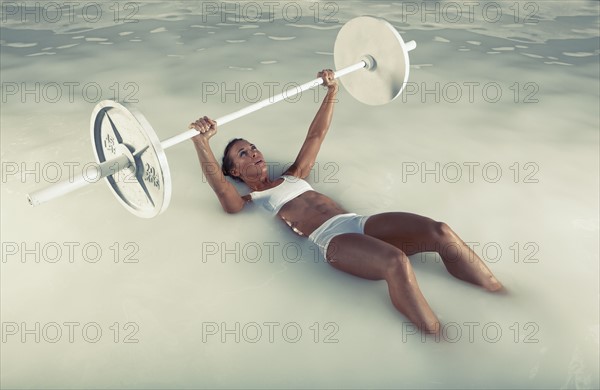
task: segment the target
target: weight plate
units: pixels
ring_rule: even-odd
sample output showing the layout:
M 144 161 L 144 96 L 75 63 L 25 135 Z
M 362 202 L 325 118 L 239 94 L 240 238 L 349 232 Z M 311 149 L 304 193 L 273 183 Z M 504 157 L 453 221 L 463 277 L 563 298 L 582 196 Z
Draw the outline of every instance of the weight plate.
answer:
M 163 212 L 168 206 L 171 196 L 171 179 L 167 159 L 159 139 L 154 130 L 142 114 L 136 110 L 110 100 L 106 100 L 98 103 L 93 110 L 91 118 L 91 134 L 94 153 L 99 163 L 112 159 L 121 154 L 130 152 L 133 157 L 134 163 L 130 168 L 122 170 L 105 178 L 109 187 L 123 206 L 135 215 L 146 218 L 152 218 Z
M 381 105 L 389 102 L 396 98 L 402 91 L 408 79 L 410 66 L 409 61 L 408 50 L 401 36 L 391 24 L 383 19 L 370 16 L 362 16 L 350 20 L 341 28 L 336 38 L 334 49 L 334 59 L 336 68 L 340 69 L 359 62 L 369 55 L 375 59 L 375 68 L 353 72 L 342 77 L 341 82 L 351 95 L 361 102 L 370 105 Z

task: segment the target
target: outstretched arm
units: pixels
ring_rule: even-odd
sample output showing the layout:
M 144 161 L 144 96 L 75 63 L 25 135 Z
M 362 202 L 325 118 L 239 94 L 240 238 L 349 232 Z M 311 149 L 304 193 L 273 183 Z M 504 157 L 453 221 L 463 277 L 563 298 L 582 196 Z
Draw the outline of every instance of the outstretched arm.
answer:
M 324 81 L 323 85 L 327 87 L 328 91 L 317 113 L 310 126 L 305 140 L 294 163 L 290 167 L 284 174 L 304 178 L 308 176 L 315 162 L 316 158 L 326 134 L 330 126 L 331 121 L 338 88 L 337 80 L 334 79 L 334 72 L 329 69 L 318 72 L 318 76 L 322 77 Z
M 241 210 L 245 204 L 245 200 L 240 195 L 235 186 L 225 179 L 220 166 L 215 157 L 209 145 L 209 140 L 217 131 L 217 122 L 205 116 L 190 124 L 189 128 L 194 128 L 200 133 L 191 139 L 194 143 L 203 172 L 209 184 L 217 196 L 224 210 L 228 213 L 235 213 Z

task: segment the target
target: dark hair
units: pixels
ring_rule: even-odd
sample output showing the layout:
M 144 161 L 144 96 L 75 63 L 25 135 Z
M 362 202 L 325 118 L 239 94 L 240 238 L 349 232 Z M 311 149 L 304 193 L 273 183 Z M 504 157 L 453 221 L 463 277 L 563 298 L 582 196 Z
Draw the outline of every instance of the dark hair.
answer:
M 235 138 L 230 141 L 225 148 L 224 153 L 222 160 L 222 171 L 225 176 L 229 176 L 238 181 L 243 181 L 239 177 L 231 175 L 230 172 L 234 167 L 234 164 L 232 160 L 229 155 L 230 150 L 235 143 L 239 141 L 245 141 L 245 139 L 239 138 Z

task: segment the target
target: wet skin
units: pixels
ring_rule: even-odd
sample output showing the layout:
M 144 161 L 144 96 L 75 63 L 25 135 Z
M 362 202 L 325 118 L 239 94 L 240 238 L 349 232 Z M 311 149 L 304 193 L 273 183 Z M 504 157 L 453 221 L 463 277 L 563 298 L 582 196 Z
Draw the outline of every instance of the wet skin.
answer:
M 439 333 L 440 323 L 421 292 L 412 269 L 408 256 L 421 252 L 438 252 L 448 272 L 456 278 L 482 287 L 490 291 L 504 291 L 503 287 L 484 263 L 447 224 L 419 215 L 401 212 L 390 212 L 370 216 L 365 225 L 364 234 L 349 233 L 337 235 L 331 240 L 325 257 L 333 267 L 356 276 L 373 280 L 386 280 L 393 306 L 425 333 Z M 225 179 L 215 158 L 208 141 L 217 131 L 217 123 L 207 117 L 203 117 L 189 125 L 199 131 L 199 135 L 193 138 L 201 165 L 208 182 L 215 192 L 224 210 L 229 213 L 240 212 L 251 199 L 250 195 L 241 196 L 233 185 Z M 277 215 L 297 233 L 306 237 L 333 216 L 348 212 L 326 195 L 313 191 L 307 191 L 285 204 Z M 338 86 L 330 69 L 318 73 L 329 90 L 309 129 L 306 139 L 294 163 L 284 174 L 301 178 L 308 176 L 330 124 Z M 267 174 L 267 165 L 263 155 L 253 144 L 244 139 L 234 143 L 229 150 L 228 156 L 233 164 L 228 174 L 241 180 L 253 191 L 263 191 L 281 184 L 282 178 L 271 181 Z
M 304 236 L 308 236 L 326 221 L 336 215 L 343 214 L 348 212 L 329 197 L 316 191 L 308 191 L 286 203 L 280 210 L 277 215 L 297 233 Z M 234 175 L 242 174 L 245 183 L 254 191 L 263 191 L 280 185 L 285 179 L 279 178 L 274 181 L 269 180 L 267 165 L 262 154 L 255 145 L 244 140 L 235 142 L 230 150 L 229 156 L 234 163 Z M 242 197 L 247 201 L 251 201 L 250 196 Z M 293 173 L 288 170 L 285 174 Z

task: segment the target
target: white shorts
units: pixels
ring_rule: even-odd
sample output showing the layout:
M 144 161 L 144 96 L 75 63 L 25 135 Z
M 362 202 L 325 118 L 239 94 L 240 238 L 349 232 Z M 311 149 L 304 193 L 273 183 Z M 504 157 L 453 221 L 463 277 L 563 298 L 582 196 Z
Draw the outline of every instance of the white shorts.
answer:
M 309 240 L 319 247 L 320 251 L 325 258 L 326 256 L 328 247 L 331 240 L 336 236 L 347 233 L 357 233 L 364 234 L 364 226 L 369 217 L 370 216 L 363 216 L 353 213 L 349 213 L 335 216 L 326 221 L 308 237 Z

